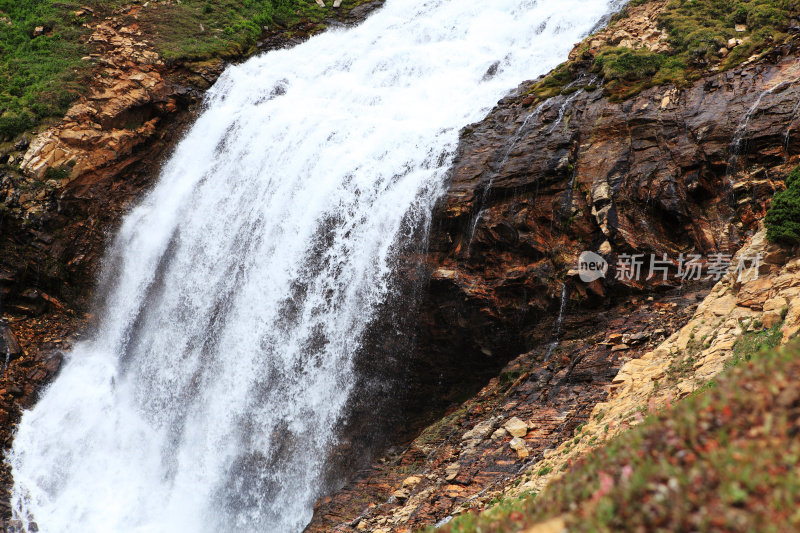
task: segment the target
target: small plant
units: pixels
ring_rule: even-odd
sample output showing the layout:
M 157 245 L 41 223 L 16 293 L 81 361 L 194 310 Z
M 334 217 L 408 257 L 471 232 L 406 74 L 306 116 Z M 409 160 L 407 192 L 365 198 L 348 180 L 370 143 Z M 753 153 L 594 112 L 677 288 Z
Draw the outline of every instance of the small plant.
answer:
M 69 177 L 72 171 L 72 169 L 67 166 L 62 166 L 60 167 L 52 167 L 47 169 L 44 176 L 46 180 L 53 180 L 60 181 Z
M 632 81 L 655 75 L 660 69 L 667 57 L 647 50 L 634 50 L 622 47 L 617 47 L 601 52 L 595 59 L 595 63 L 607 80 L 623 80 Z

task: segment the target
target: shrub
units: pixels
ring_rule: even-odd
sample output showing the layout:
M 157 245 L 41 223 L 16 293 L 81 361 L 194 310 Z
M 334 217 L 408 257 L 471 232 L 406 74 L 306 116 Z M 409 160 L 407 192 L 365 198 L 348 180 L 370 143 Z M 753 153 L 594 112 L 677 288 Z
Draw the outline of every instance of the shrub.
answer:
M 774 197 L 770 208 L 765 219 L 767 230 L 767 238 L 772 242 L 790 245 L 800 243 L 800 165 L 790 173 L 786 180 L 786 190 L 777 193 Z
M 655 53 L 648 50 L 634 50 L 622 47 L 616 47 L 603 52 L 597 56 L 595 60 L 606 79 L 636 80 L 651 76 L 658 72 L 666 59 L 664 55 Z
M 4 140 L 9 140 L 32 126 L 32 117 L 28 112 L 11 111 L 0 116 L 0 137 Z
M 48 168 L 45 173 L 45 179 L 50 180 L 54 180 L 59 181 L 69 177 L 72 171 L 69 167 L 65 167 L 56 167 Z

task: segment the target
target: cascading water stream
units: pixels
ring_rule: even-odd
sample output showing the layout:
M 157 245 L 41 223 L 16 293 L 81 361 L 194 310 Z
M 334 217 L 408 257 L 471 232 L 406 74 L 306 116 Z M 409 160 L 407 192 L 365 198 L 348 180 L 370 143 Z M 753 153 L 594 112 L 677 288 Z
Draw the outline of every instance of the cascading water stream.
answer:
M 543 110 L 552 100 L 545 100 L 523 119 L 522 123 L 516 130 L 504 152 L 486 184 L 482 188 L 477 213 L 471 222 L 467 248 L 467 255 L 471 254 L 472 245 L 477 227 L 485 211 L 485 205 L 495 179 L 508 161 L 511 154 L 526 133 L 526 129 L 529 123 L 536 124 L 541 115 Z M 562 122 L 570 105 L 585 90 L 581 88 L 569 95 L 560 106 L 557 118 L 548 130 L 548 134 L 553 132 Z M 570 83 L 563 89 L 568 90 L 579 84 L 584 83 L 586 77 L 582 77 Z M 593 76 L 586 85 L 591 85 L 597 81 L 597 77 Z M 573 174 L 573 183 L 576 176 Z
M 799 109 L 800 111 L 800 100 L 798 100 L 793 108 L 789 118 L 789 124 L 784 135 L 783 145 L 784 151 L 784 163 L 788 162 L 792 127 L 795 118 L 797 115 Z
M 563 325 L 568 297 L 568 290 L 565 282 L 562 286 L 560 299 L 559 310 L 553 329 L 552 341 L 548 344 L 544 359 L 545 363 L 550 360 L 555 349 L 558 347 L 563 329 Z
M 520 140 L 529 122 L 535 123 L 540 115 L 545 102 L 542 102 L 529 114 L 525 118 L 522 123 L 516 131 L 506 149 L 502 158 L 487 183 L 483 186 L 478 205 L 478 211 L 470 225 L 470 229 L 467 248 L 467 255 L 470 255 L 473 241 L 477 227 L 485 210 L 483 207 L 485 204 L 497 173 L 506 164 L 511 153 Z
M 735 172 L 740 156 L 747 147 L 747 141 L 745 137 L 747 133 L 749 122 L 759 109 L 762 101 L 765 97 L 796 82 L 796 79 L 782 81 L 772 86 L 759 93 L 758 97 L 742 118 L 734 133 L 729 148 L 729 155 L 726 173 L 726 181 L 730 182 L 731 175 Z M 786 138 L 788 144 L 788 138 L 789 132 L 787 129 Z
M 439 192 L 462 126 L 477 120 L 518 80 L 544 73 L 562 60 L 573 44 L 621 1 L 615 0 L 390 0 L 360 27 L 323 34 L 293 49 L 273 52 L 228 69 L 209 93 L 206 108 L 163 170 L 156 186 L 126 218 L 106 259 L 101 320 L 95 336 L 73 348 L 60 375 L 20 423 L 9 458 L 15 481 L 12 499 L 15 517 L 25 530 L 47 533 L 262 532 L 300 532 L 311 518 L 313 503 L 320 495 L 327 458 L 355 384 L 353 360 L 364 331 L 391 287 L 394 253 L 426 218 Z

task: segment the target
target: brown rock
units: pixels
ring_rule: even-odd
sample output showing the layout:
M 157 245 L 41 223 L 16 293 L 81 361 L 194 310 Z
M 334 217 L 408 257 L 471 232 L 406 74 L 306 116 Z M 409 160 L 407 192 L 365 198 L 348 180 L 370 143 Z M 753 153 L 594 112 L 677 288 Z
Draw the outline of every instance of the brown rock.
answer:
M 527 434 L 528 430 L 528 425 L 517 417 L 513 417 L 504 424 L 504 428 L 514 437 L 523 437 Z
M 768 298 L 772 285 L 771 279 L 766 278 L 759 278 L 743 285 L 740 290 L 736 298 L 736 304 L 745 307 L 749 307 L 755 309 L 760 309 Z
M 510 447 L 517 452 L 518 458 L 525 458 L 529 456 L 529 452 L 526 444 L 524 440 L 518 437 L 514 437 L 509 444 Z
M 9 327 L 1 323 L 0 324 L 0 360 L 8 362 L 22 355 L 23 351 L 16 337 Z

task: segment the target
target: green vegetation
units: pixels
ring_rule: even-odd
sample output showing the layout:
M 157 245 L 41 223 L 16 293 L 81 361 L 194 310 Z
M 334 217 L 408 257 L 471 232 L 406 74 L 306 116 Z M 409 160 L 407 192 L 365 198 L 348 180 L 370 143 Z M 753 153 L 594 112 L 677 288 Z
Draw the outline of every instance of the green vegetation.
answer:
M 727 367 L 735 366 L 744 361 L 750 361 L 754 355 L 765 353 L 779 346 L 783 335 L 781 328 L 782 324 L 777 324 L 769 329 L 763 329 L 759 331 L 748 332 L 739 337 L 733 347 L 733 357 L 726 364 Z
M 44 176 L 46 180 L 54 180 L 58 181 L 67 178 L 70 174 L 72 170 L 68 167 L 59 167 L 57 168 L 48 168 L 46 171 Z
M 737 355 L 713 387 L 703 389 L 667 411 L 648 417 L 642 425 L 622 434 L 574 465 L 543 494 L 503 500 L 480 515 L 468 514 L 455 518 L 443 531 L 459 533 L 517 531 L 553 517 L 564 516 L 569 531 L 797 531 L 800 527 L 800 479 L 794 474 L 800 463 L 800 440 L 796 439 L 800 406 L 800 344 L 774 349 L 779 338 L 774 329 L 744 335 L 733 349 Z
M 330 8 L 323 9 L 310 0 L 182 0 L 182 2 L 140 12 L 138 21 L 144 32 L 151 36 L 159 54 L 167 61 L 184 60 L 200 60 L 221 55 L 230 57 L 239 56 L 253 47 L 265 28 L 287 30 L 291 33 L 292 29 L 302 25 L 302 30 L 306 32 L 324 28 L 322 21 L 333 13 Z M 365 0 L 345 0 L 339 10 L 346 10 L 365 2 Z
M 466 414 L 468 410 L 468 405 L 463 405 L 455 411 L 442 417 L 435 423 L 426 428 L 417 438 L 417 443 L 421 446 L 431 445 L 445 440 L 453 431 L 452 427 L 458 427 L 457 421 L 461 420 Z
M 69 105 L 80 93 L 86 85 L 89 68 L 80 58 L 87 52 L 81 40 L 87 31 L 81 27 L 81 19 L 74 16 L 73 11 L 80 9 L 78 3 L 56 3 L 51 0 L 0 0 L 0 137 L 9 139 L 49 117 L 61 116 Z M 44 34 L 33 37 L 38 26 Z
M 572 83 L 590 61 L 589 69 L 605 77 L 605 91 L 614 100 L 622 100 L 652 86 L 670 83 L 681 86 L 698 79 L 712 67 L 723 71 L 733 67 L 755 54 L 765 52 L 788 39 L 787 28 L 791 19 L 800 13 L 800 0 L 672 0 L 666 6 L 658 19 L 659 27 L 668 33 L 669 52 L 654 52 L 644 48 L 635 49 L 607 44 L 594 55 L 589 54 L 589 39 L 578 52 L 578 59 L 561 65 L 529 92 L 540 100 L 578 89 Z M 647 0 L 631 1 L 611 22 L 629 17 L 632 8 L 647 3 Z M 739 39 L 738 45 L 728 51 L 727 47 L 729 39 Z M 736 25 L 746 25 L 745 31 L 737 31 Z
M 800 243 L 800 165 L 789 174 L 786 180 L 786 189 L 776 194 L 773 198 L 771 206 L 765 218 L 765 224 L 767 228 L 767 238 L 773 242 L 789 245 Z
M 688 64 L 702 67 L 719 58 L 718 51 L 732 38 L 742 38 L 743 43 L 735 48 L 723 64 L 723 69 L 734 65 L 770 43 L 785 39 L 785 32 L 790 18 L 800 10 L 800 2 L 793 0 L 672 0 L 661 17 L 660 22 L 669 33 L 670 43 L 676 53 L 686 59 Z M 735 26 L 743 23 L 747 28 L 747 32 L 737 32 Z
M 622 47 L 614 47 L 600 53 L 595 59 L 595 63 L 600 69 L 603 75 L 607 79 L 636 80 L 655 75 L 667 59 L 665 55 L 651 52 L 647 50 L 634 50 Z
M 92 51 L 86 41 L 90 30 L 84 26 L 114 13 L 123 23 L 135 23 L 165 61 L 191 60 L 200 61 L 211 58 L 240 56 L 254 50 L 255 44 L 265 27 L 289 33 L 301 30 L 307 33 L 325 28 L 321 21 L 332 14 L 331 9 L 322 9 L 310 0 L 184 0 L 167 5 L 153 4 L 140 10 L 135 18 L 122 7 L 134 4 L 124 0 L 0 0 L 0 141 L 9 140 L 47 120 L 61 117 L 72 102 L 86 90 L 92 69 L 92 61 L 81 61 Z M 339 9 L 346 10 L 367 0 L 345 0 Z

